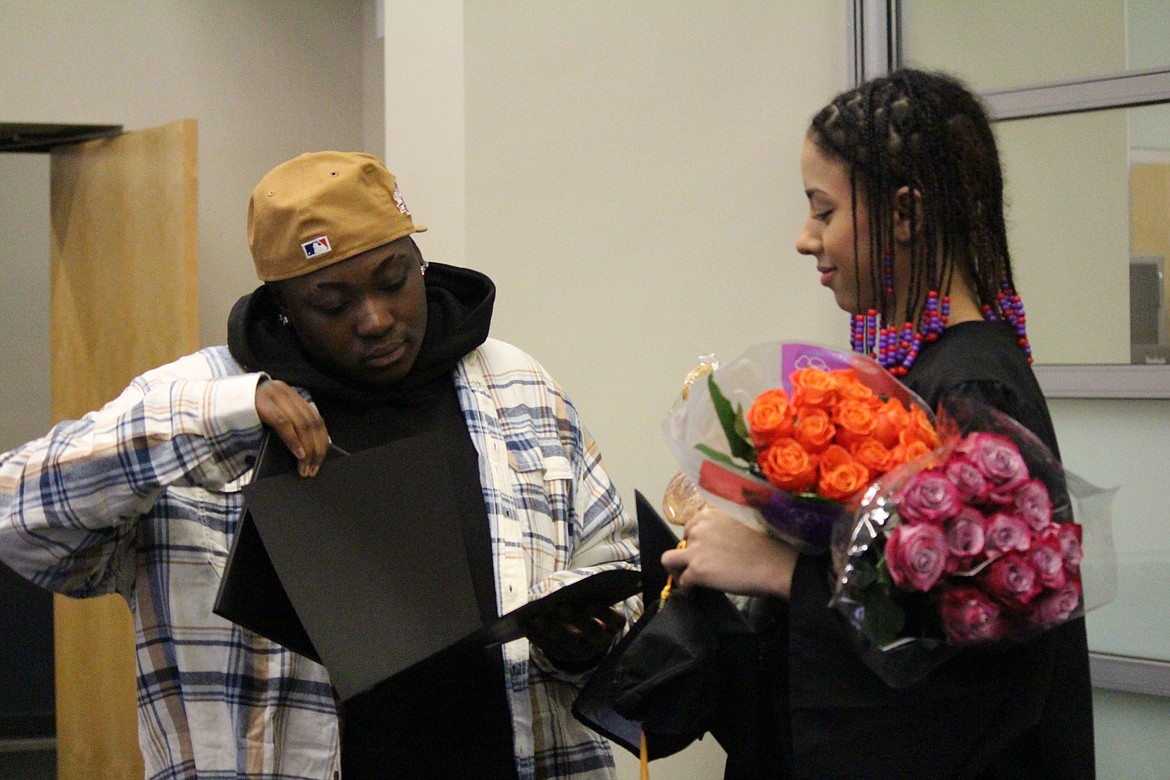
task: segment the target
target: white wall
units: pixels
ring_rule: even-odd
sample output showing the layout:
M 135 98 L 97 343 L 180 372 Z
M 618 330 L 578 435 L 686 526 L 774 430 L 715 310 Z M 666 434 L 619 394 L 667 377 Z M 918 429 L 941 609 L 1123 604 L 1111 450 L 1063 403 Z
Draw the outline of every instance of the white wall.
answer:
M 300 152 L 318 148 L 358 148 L 364 146 L 363 116 L 376 117 L 381 131 L 381 57 L 371 57 L 379 70 L 363 78 L 365 49 L 376 43 L 371 0 L 249 0 L 121 0 L 98 3 L 75 0 L 42 3 L 14 0 L 0 3 L 0 26 L 6 39 L 0 50 L 0 121 L 120 124 L 132 130 L 191 116 L 199 121 L 199 238 L 202 341 L 216 344 L 224 339 L 226 315 L 235 298 L 256 285 L 245 239 L 246 204 L 253 184 L 272 166 Z M 23 182 L 7 171 L 0 184 L 6 203 L 23 197 Z M 44 223 L 26 228 L 47 235 L 47 201 Z M 365 89 L 378 101 L 374 110 L 366 109 Z M 1 245 L 2 266 L 9 266 L 6 249 Z
M 804 130 L 813 111 L 846 83 L 846 16 L 844 3 L 738 2 L 732 7 L 712 2 L 445 2 L 386 4 L 387 155 L 402 171 L 404 192 L 416 217 L 432 229 L 418 240 L 431 259 L 466 263 L 493 276 L 499 287 L 493 333 L 531 351 L 564 383 L 601 445 L 610 471 L 628 496 L 636 487 L 656 500 L 673 469 L 657 427 L 698 353 L 712 349 L 727 360 L 756 340 L 808 338 L 844 345 L 847 323 L 818 286 L 811 260 L 798 257 L 792 247 L 805 207 L 797 161 Z M 458 86 L 436 110 L 412 96 L 449 85 L 452 62 L 458 60 L 464 106 L 445 105 L 458 100 Z M 419 29 L 448 47 L 415 45 Z M 446 234 L 466 234 L 466 242 L 444 240 Z M 451 161 L 464 156 L 463 178 Z
M 428 258 L 466 264 L 490 274 L 499 288 L 492 335 L 517 343 L 541 360 L 566 387 L 601 446 L 607 468 L 631 503 L 636 488 L 657 503 L 674 468 L 658 428 L 698 353 L 712 349 L 726 361 L 757 341 L 806 338 L 847 347 L 847 321 L 819 285 L 812 262 L 792 249 L 806 206 L 797 159 L 810 115 L 847 83 L 847 16 L 844 2 L 670 0 L 565 2 L 440 0 L 426 4 L 395 0 L 386 3 L 387 154 L 416 218 L 431 229 L 417 240 Z M 654 776 L 683 779 L 722 776 L 722 751 L 711 737 L 675 757 L 654 763 Z M 637 778 L 636 760 L 619 752 L 622 777 Z

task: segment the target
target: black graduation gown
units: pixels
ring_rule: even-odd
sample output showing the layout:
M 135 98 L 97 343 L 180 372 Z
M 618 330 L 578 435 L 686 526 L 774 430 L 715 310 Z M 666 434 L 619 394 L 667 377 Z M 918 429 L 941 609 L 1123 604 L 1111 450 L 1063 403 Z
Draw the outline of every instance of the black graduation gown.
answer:
M 1077 619 L 1024 645 L 1005 650 L 965 650 L 907 689 L 891 689 L 865 666 L 855 649 L 843 617 L 826 607 L 830 597 L 830 561 L 827 555 L 801 556 L 794 577 L 788 611 L 787 668 L 773 668 L 772 688 L 780 696 L 788 685 L 792 764 L 796 778 L 1095 778 L 1091 688 L 1084 620 Z M 1020 421 L 1057 453 L 1055 435 L 1041 391 L 1011 328 L 1004 323 L 970 322 L 951 326 L 938 341 L 926 346 L 904 382 L 934 408 L 943 394 L 956 393 L 980 398 Z M 761 777 L 784 777 L 788 767 L 779 766 Z

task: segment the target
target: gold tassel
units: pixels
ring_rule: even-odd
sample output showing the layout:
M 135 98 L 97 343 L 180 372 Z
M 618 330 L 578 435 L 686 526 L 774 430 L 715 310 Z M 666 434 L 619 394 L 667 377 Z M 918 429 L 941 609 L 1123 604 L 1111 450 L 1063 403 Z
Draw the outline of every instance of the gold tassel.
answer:
M 668 575 L 667 581 L 660 593 L 660 599 L 658 607 L 661 610 L 665 605 L 671 593 L 673 580 L 673 575 Z M 687 545 L 687 540 L 684 538 L 678 542 L 676 549 L 685 549 Z

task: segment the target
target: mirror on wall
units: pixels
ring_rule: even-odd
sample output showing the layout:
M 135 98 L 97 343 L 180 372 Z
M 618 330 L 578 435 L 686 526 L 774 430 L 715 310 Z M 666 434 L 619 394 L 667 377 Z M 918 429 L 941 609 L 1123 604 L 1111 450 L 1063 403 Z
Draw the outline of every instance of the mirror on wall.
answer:
M 1031 118 L 997 123 L 996 129 L 1004 165 L 1009 237 L 1018 284 L 1029 310 L 1029 330 L 1038 364 L 1117 364 L 1166 365 L 1170 352 L 1165 319 L 1170 297 L 1165 278 L 1165 259 L 1170 256 L 1170 103 L 1142 107 Z
M 1010 243 L 1018 284 L 1029 314 L 1029 331 L 1038 365 L 1165 366 L 1170 355 L 1166 326 L 1170 295 L 1165 277 L 1170 248 L 1170 89 L 1170 4 L 1160 0 L 1042 0 L 956 0 L 947 3 L 895 0 L 900 35 L 897 61 L 909 66 L 943 69 L 959 76 L 989 100 L 1003 157 Z M 1046 103 L 1032 112 L 997 112 L 997 98 L 1027 99 L 1044 91 Z M 1149 77 L 1140 95 L 1126 94 L 1128 76 Z M 1051 89 L 1061 90 L 1061 99 L 1051 100 Z

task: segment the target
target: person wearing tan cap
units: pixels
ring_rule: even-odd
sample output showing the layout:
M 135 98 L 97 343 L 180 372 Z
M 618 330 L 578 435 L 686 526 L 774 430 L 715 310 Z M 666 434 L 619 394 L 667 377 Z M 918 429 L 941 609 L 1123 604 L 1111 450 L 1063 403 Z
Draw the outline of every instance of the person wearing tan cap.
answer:
M 596 571 L 638 567 L 636 532 L 593 442 L 565 393 L 534 359 L 515 347 L 488 337 L 494 294 L 492 280 L 473 270 L 425 261 L 412 236 L 426 229 L 415 224 L 392 175 L 374 156 L 318 151 L 274 167 L 255 187 L 248 209 L 248 238 L 261 286 L 239 300 L 230 315 L 228 345 L 207 348 L 137 377 L 118 398 L 79 420 L 62 422 L 43 437 L 0 456 L 0 560 L 42 587 L 77 597 L 120 592 L 131 605 L 137 635 L 139 731 L 147 778 L 468 778 L 612 778 L 609 744 L 568 714 L 579 683 L 639 609 L 639 599 L 578 609 L 501 647 L 444 652 L 339 707 L 326 668 L 211 612 L 265 429 L 275 432 L 297 459 L 302 477 L 315 476 L 331 447 L 352 453 L 425 433 L 441 437 L 458 505 L 478 519 L 465 530 L 472 581 L 485 618 L 495 617 Z

